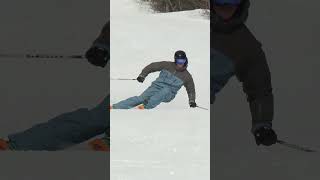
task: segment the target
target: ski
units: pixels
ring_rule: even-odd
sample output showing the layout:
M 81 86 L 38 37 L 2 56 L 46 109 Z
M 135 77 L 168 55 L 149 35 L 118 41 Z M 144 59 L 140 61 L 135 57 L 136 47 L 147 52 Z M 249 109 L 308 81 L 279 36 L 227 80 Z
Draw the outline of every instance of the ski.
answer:
M 145 109 L 144 104 L 141 104 L 133 108 L 132 109 L 144 110 Z M 110 111 L 112 109 L 114 109 L 111 104 L 109 107 Z

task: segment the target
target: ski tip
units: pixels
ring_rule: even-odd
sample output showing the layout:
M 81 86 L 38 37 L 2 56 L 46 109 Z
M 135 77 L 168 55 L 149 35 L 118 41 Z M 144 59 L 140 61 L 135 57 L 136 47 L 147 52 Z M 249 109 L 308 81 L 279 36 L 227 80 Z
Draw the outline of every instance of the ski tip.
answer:
M 91 150 L 97 151 L 110 152 L 110 146 L 107 144 L 101 139 L 96 139 L 88 143 L 88 147 L 89 146 Z
M 0 138 L 0 151 L 9 150 L 9 142 L 4 139 Z

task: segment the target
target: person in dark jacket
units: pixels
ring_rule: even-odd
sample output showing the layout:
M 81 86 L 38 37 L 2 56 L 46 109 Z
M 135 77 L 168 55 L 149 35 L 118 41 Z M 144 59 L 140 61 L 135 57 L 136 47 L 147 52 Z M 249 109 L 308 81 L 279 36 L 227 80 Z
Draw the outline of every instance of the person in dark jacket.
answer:
M 19 151 L 40 150 L 53 151 L 62 150 L 90 139 L 94 137 L 105 133 L 105 137 L 101 139 L 96 139 L 90 142 L 90 147 L 94 150 L 105 151 L 109 151 L 110 123 L 110 117 L 108 114 L 109 95 L 102 102 L 92 109 L 82 108 L 75 111 L 62 114 L 44 123 L 38 124 L 24 131 L 15 133 L 8 136 L 7 140 L 0 139 L 0 150 L 12 150 Z M 108 22 L 104 27 L 100 35 L 86 53 L 86 57 L 91 64 L 104 68 L 109 60 L 109 45 L 110 43 L 109 38 L 110 26 Z
M 153 82 L 151 86 L 146 89 L 140 96 L 135 96 L 122 101 L 118 103 L 112 105 L 112 109 L 129 109 L 137 106 L 143 104 L 145 109 L 150 109 L 154 108 L 163 102 L 169 102 L 173 100 L 178 92 L 182 86 L 185 86 L 188 94 L 189 101 L 189 105 L 193 108 L 197 106 L 195 101 L 196 97 L 195 92 L 195 87 L 193 79 L 191 75 L 187 69 L 188 64 L 188 60 L 186 55 L 184 51 L 177 51 L 174 56 L 175 62 L 168 61 L 158 62 L 152 63 L 143 69 L 139 76 L 138 75 L 137 81 L 142 83 L 148 75 L 153 72 L 160 71 L 159 77 Z
M 239 81 L 243 83 L 243 89 L 247 96 L 252 117 L 252 127 L 251 131 L 255 138 L 257 145 L 264 145 L 269 146 L 277 142 L 277 136 L 275 132 L 272 128 L 272 124 L 274 108 L 274 100 L 272 90 L 271 77 L 270 72 L 264 52 L 259 41 L 258 41 L 244 24 L 248 16 L 248 11 L 250 4 L 249 0 L 211 0 L 212 7 L 211 22 L 211 67 L 212 71 L 211 78 L 211 103 L 213 103 L 216 95 L 227 83 L 230 78 L 235 75 Z

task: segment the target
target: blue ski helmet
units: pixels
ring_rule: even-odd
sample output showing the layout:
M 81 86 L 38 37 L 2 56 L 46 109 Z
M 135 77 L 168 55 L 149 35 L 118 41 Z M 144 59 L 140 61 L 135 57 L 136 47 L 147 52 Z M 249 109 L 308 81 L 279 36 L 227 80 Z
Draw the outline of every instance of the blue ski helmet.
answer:
M 241 0 L 215 0 L 211 0 L 211 3 L 213 1 L 213 4 L 218 5 L 231 5 L 236 6 L 241 4 Z
M 177 51 L 176 51 L 174 55 L 174 59 L 176 64 L 183 64 L 185 66 L 189 65 L 188 64 L 188 59 L 185 52 L 181 50 Z

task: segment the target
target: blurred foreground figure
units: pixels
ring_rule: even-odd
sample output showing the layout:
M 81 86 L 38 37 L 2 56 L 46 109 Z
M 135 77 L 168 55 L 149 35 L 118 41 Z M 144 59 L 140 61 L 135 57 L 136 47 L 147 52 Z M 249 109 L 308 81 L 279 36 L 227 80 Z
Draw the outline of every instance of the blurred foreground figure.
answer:
M 261 47 L 261 43 L 257 41 L 252 34 L 244 24 L 248 16 L 248 11 L 250 4 L 249 0 L 211 0 L 212 7 L 211 22 L 211 103 L 213 103 L 215 99 L 215 95 L 226 85 L 229 79 L 235 75 L 239 81 L 243 83 L 243 89 L 247 96 L 252 116 L 252 127 L 251 131 L 255 138 L 257 145 L 263 144 L 261 145 L 269 146 L 276 143 L 278 137 L 272 127 L 274 105 L 270 73 L 264 52 Z
M 63 150 L 72 146 L 86 141 L 94 137 L 105 133 L 105 137 L 101 139 L 95 139 L 87 145 L 93 150 L 102 151 L 109 151 L 110 123 L 110 119 L 108 107 L 109 103 L 109 95 L 93 109 L 82 108 L 75 111 L 62 114 L 44 123 L 38 124 L 24 131 L 9 135 L 6 140 L 0 138 L 0 150 L 14 150 L 19 151 L 40 150 L 50 151 Z M 110 41 L 109 34 L 110 36 L 110 26 L 108 22 L 104 27 L 100 35 L 86 53 L 86 57 L 91 64 L 101 67 L 105 67 L 110 57 L 109 53 Z

